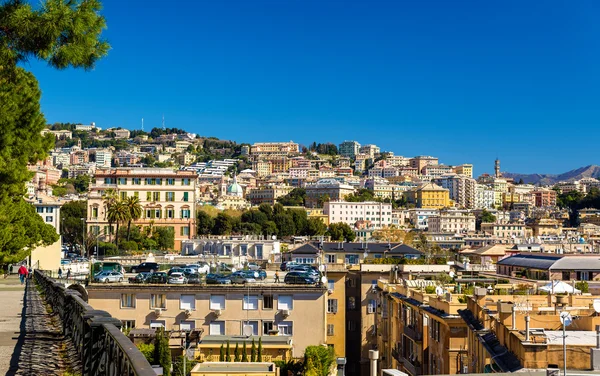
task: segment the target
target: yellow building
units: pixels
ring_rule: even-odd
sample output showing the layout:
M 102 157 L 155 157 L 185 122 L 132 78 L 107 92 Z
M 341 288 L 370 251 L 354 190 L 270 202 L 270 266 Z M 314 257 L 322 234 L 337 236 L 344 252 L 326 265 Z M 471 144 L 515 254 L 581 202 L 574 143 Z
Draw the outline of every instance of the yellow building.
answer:
M 327 305 L 326 311 L 327 313 L 327 345 L 334 350 L 336 357 L 345 357 L 346 339 L 346 276 L 348 272 L 344 265 L 338 265 L 328 264 L 326 274 L 328 281 L 327 286 L 328 290 Z
M 266 362 L 253 363 L 243 362 L 204 362 L 196 365 L 191 371 L 191 376 L 228 376 L 232 375 L 241 376 L 279 376 L 279 368 L 274 363 Z
M 458 166 L 454 167 L 454 172 L 458 174 L 467 176 L 472 178 L 473 176 L 473 165 L 471 164 L 465 164 Z
M 408 202 L 413 204 L 418 208 L 433 208 L 438 209 L 451 206 L 450 205 L 449 191 L 433 183 L 426 183 L 406 192 Z

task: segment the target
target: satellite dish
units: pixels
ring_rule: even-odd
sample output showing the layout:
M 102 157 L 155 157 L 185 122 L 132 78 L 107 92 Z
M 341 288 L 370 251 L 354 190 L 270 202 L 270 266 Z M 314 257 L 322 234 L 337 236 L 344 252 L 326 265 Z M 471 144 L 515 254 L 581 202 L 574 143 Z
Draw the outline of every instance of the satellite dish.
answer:
M 321 264 L 323 265 L 319 265 L 319 270 L 320 272 L 324 272 L 325 270 L 325 265 Z
M 235 273 L 237 270 L 235 267 L 231 269 L 232 273 Z
M 569 312 L 564 311 L 560 313 L 560 320 L 564 327 L 565 327 L 569 326 L 572 322 L 572 317 Z
M 321 281 L 324 285 L 325 284 L 328 282 L 327 277 L 323 276 L 321 277 Z
M 259 274 L 256 270 L 254 273 L 254 277 L 257 278 L 259 278 Z
M 437 286 L 435 290 L 437 296 L 442 296 L 444 292 L 443 288 L 441 286 Z
M 275 236 L 274 234 L 272 237 L 272 240 L 276 240 L 277 238 L 276 234 Z
M 593 303 L 593 307 L 595 311 L 595 312 L 600 313 L 600 299 L 594 299 Z
M 453 278 L 455 277 L 455 273 L 452 271 L 450 271 L 449 274 L 450 277 Z
M 249 325 L 244 325 L 243 328 L 243 332 L 244 336 L 249 337 L 252 335 L 253 335 L 253 326 Z

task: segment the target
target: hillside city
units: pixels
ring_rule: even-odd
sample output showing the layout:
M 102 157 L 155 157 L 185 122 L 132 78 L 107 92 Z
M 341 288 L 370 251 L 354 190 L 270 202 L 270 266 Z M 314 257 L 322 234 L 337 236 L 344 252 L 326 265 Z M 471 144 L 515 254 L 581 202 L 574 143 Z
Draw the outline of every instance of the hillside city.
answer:
M 551 369 L 600 370 L 600 354 L 596 342 L 600 305 L 600 180 L 587 176 L 542 185 L 516 179 L 501 171 L 501 160 L 489 161 L 489 173 L 474 177 L 472 162 L 449 166 L 433 156 L 403 156 L 360 141 L 301 145 L 292 141 L 246 144 L 193 134 L 177 128 L 154 128 L 149 132 L 84 124 L 59 123 L 47 126 L 41 133 L 55 141 L 49 156 L 28 168 L 33 174 L 25 196 L 45 222 L 54 226 L 61 238 L 52 245 L 33 249 L 26 262 L 34 270 L 45 271 L 37 277 L 84 285 L 88 304 L 117 318 L 122 331 L 161 372 L 177 365 L 179 374 L 211 374 L 209 364 L 220 364 L 219 371 L 290 375 L 314 367 L 312 353 L 323 347 L 330 350 L 329 357 L 319 366 L 329 372 L 358 375 L 397 371 L 412 375 L 484 373 Z M 171 356 L 156 357 L 162 332 L 170 333 L 165 342 Z M 563 357 L 563 325 L 568 325 L 565 347 L 568 357 Z M 272 369 L 258 367 L 267 361 L 277 365 Z

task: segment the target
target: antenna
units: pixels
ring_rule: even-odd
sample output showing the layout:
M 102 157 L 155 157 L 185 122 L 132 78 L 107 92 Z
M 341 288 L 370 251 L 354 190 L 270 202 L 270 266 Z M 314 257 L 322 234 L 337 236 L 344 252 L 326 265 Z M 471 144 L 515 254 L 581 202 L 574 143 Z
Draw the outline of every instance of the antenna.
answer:
M 165 130 L 165 122 L 164 113 L 162 116 L 162 129 Z
M 141 122 L 142 124 L 141 127 L 142 132 L 144 129 L 144 120 L 142 117 Z

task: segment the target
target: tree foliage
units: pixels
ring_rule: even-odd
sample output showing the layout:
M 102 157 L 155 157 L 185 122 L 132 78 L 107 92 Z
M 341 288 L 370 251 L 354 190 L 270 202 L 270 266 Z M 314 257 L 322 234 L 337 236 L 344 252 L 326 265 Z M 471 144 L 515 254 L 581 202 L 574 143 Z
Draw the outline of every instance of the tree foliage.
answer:
M 72 248 L 77 244 L 81 245 L 84 238 L 84 225 L 81 219 L 87 217 L 87 203 L 84 201 L 71 201 L 64 204 L 61 209 L 61 220 L 62 218 L 61 233 L 63 236 L 63 241 Z
M 304 376 L 328 376 L 331 372 L 335 362 L 335 359 L 333 349 L 322 346 L 309 346 L 305 348 L 304 361 Z
M 154 364 L 155 345 L 151 343 L 150 344 L 142 343 L 138 343 L 137 346 L 139 350 L 145 357 L 151 365 Z
M 304 206 L 306 197 L 306 190 L 303 188 L 294 188 L 291 192 L 284 196 L 278 198 L 277 201 L 281 204 L 285 206 Z
M 163 376 L 170 376 L 171 364 L 171 354 L 169 346 L 169 342 L 164 328 L 161 327 L 156 330 L 155 345 L 155 350 L 154 359 L 163 369 Z
M 344 241 L 351 242 L 355 239 L 356 235 L 352 229 L 348 224 L 341 222 L 335 223 L 330 224 L 327 234 L 330 236 L 332 241 Z

